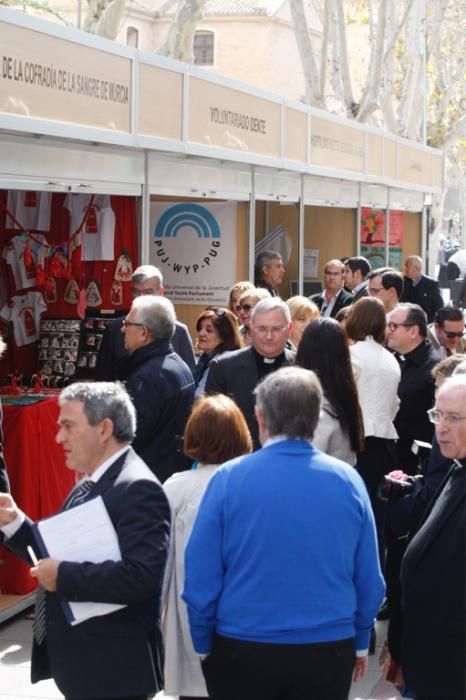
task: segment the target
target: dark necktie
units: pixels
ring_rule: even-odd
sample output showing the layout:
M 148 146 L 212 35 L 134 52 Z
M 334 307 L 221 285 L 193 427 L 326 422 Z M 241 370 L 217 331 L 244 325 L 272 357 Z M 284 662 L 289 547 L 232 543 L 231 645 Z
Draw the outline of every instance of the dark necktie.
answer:
M 39 585 L 36 593 L 36 597 L 33 624 L 33 636 L 36 643 L 40 645 L 44 641 L 46 634 L 46 602 L 45 589 Z M 64 505 L 63 510 L 67 510 L 84 502 L 87 496 L 95 484 L 95 482 L 88 480 L 84 480 L 75 486 Z

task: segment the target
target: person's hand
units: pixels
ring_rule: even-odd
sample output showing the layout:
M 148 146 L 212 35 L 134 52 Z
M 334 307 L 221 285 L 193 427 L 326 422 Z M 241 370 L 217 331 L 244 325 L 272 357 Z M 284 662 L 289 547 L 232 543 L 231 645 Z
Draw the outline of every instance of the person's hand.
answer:
M 362 679 L 366 675 L 368 668 L 368 655 L 364 655 L 366 656 L 356 657 L 354 665 L 353 678 L 353 682 L 356 682 Z
M 40 584 L 49 592 L 55 592 L 59 565 L 60 562 L 51 558 L 46 558 L 38 561 L 37 565 L 31 568 L 30 572 L 33 577 L 37 578 Z
M 20 511 L 17 506 L 11 495 L 7 493 L 0 493 L 0 526 L 6 525 L 15 520 L 20 513 Z
M 399 481 L 405 481 L 409 478 L 408 475 L 401 470 L 393 470 L 387 474 L 388 478 Z

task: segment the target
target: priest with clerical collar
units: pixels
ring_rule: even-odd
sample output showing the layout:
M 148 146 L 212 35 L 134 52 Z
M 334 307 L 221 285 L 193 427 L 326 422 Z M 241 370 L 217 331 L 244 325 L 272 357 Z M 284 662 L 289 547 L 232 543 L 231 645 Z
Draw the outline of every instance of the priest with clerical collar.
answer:
M 219 358 L 212 361 L 206 387 L 206 393 L 223 393 L 231 396 L 243 412 L 252 436 L 255 449 L 260 447 L 257 422 L 254 413 L 254 390 L 258 382 L 269 373 L 294 362 L 294 353 L 286 348 L 286 345 L 292 325 L 289 308 L 279 297 L 263 299 L 254 308 L 251 315 L 250 332 L 252 343 L 250 347 L 224 354 Z

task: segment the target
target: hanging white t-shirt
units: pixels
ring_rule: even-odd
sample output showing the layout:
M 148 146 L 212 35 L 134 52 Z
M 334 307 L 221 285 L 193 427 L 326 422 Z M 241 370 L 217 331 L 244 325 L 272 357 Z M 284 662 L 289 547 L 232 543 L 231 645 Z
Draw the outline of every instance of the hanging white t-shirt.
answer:
M 18 347 L 31 344 L 38 340 L 40 332 L 40 319 L 41 315 L 47 308 L 43 297 L 40 292 L 29 292 L 23 296 L 13 296 L 11 300 L 12 305 L 5 304 L 0 312 L 0 316 L 7 321 L 13 321 L 14 336 L 15 340 Z
M 50 220 L 52 193 L 48 192 L 9 190 L 7 198 L 7 208 L 15 217 L 24 229 L 34 231 L 50 231 Z M 6 213 L 5 228 L 10 229 L 19 229 L 16 224 Z
M 115 215 L 110 203 L 110 195 L 95 195 L 81 233 L 82 251 L 82 261 L 91 261 L 114 260 Z M 65 197 L 64 206 L 70 213 L 70 235 L 74 234 L 82 223 L 91 199 L 92 195 L 88 194 L 78 194 L 70 193 Z
M 3 251 L 3 257 L 10 266 L 15 280 L 16 290 L 24 289 L 36 286 L 37 267 L 40 263 L 44 267 L 46 254 L 48 248 L 46 238 L 41 234 L 33 234 L 34 239 L 29 236 L 20 235 L 13 238 L 5 247 Z M 24 252 L 26 245 L 27 241 L 31 252 L 31 265 L 27 270 L 24 264 Z

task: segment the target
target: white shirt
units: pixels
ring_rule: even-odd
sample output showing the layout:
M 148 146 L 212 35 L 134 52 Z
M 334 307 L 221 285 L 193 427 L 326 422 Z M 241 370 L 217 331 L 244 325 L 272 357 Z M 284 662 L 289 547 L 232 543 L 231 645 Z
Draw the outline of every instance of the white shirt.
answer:
M 7 198 L 7 207 L 24 229 L 35 231 L 50 231 L 50 221 L 52 192 L 47 192 L 27 191 L 9 190 Z M 18 229 L 17 225 L 7 214 L 5 222 L 6 228 Z
M 40 263 L 44 268 L 46 253 L 48 249 L 47 242 L 44 236 L 40 234 L 33 234 L 33 237 L 21 235 L 15 236 L 3 250 L 3 257 L 8 265 L 11 267 L 17 290 L 30 288 L 36 286 L 37 268 Z M 24 252 L 27 242 L 31 253 L 31 265 L 26 269 L 24 262 Z
M 401 375 L 399 364 L 393 355 L 368 335 L 364 341 L 358 341 L 349 347 L 352 365 L 358 391 L 358 396 L 363 418 L 365 437 L 376 437 L 396 440 L 398 436 L 393 423 L 399 407 L 399 399 L 397 391 Z
M 11 300 L 11 305 L 5 304 L 0 312 L 0 316 L 4 319 L 13 323 L 14 337 L 18 347 L 31 344 L 38 340 L 40 333 L 40 322 L 41 314 L 48 308 L 41 293 L 29 291 L 25 296 L 13 296 Z
M 70 235 L 74 234 L 79 228 L 89 207 L 89 211 L 81 231 L 82 253 L 82 261 L 114 260 L 114 247 L 115 215 L 111 206 L 109 195 L 95 195 L 90 206 L 92 194 L 78 194 L 70 193 L 65 197 L 64 206 L 70 213 Z

